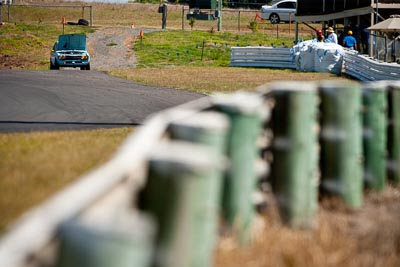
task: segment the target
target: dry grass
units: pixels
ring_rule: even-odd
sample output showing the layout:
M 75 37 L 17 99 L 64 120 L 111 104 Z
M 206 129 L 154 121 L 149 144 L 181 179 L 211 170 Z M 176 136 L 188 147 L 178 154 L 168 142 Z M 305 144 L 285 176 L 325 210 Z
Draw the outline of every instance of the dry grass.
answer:
M 110 26 L 130 26 L 133 22 L 137 28 L 161 28 L 161 15 L 158 11 L 158 4 L 144 4 L 140 3 L 120 4 L 98 3 L 87 3 L 86 5 L 93 6 L 93 25 L 97 27 Z M 11 7 L 11 22 L 17 22 L 59 25 L 62 17 L 75 22 L 82 17 L 82 10 L 80 7 L 60 8 L 49 7 L 43 8 L 34 8 L 30 7 L 20 8 Z M 241 31 L 250 32 L 249 23 L 255 19 L 256 14 L 260 10 L 241 10 L 239 15 L 239 10 L 225 9 L 223 11 L 222 31 Z M 182 5 L 168 5 L 167 29 L 182 29 Z M 206 21 L 196 20 L 194 27 L 195 30 L 204 29 L 208 30 L 212 28 L 217 30 L 217 20 L 211 21 Z M 263 21 L 259 26 L 260 31 L 270 36 L 276 36 L 276 25 L 272 25 L 267 21 Z M 290 36 L 294 38 L 294 24 L 279 24 L 279 35 L 284 36 Z M 39 1 L 20 1 L 17 3 L 52 5 L 59 5 L 60 1 Z M 299 25 L 300 34 L 300 38 L 313 34 L 313 30 L 303 25 Z M 65 2 L 61 5 L 79 6 L 84 5 L 80 3 Z M 89 8 L 85 8 L 83 17 L 89 21 Z M 184 18 L 184 30 L 190 30 L 189 22 Z M 185 9 L 185 17 L 188 11 L 186 4 Z M 2 19 L 6 21 L 5 15 Z
M 170 67 L 172 68 L 152 69 L 116 70 L 109 71 L 111 74 L 137 82 L 141 82 L 152 85 L 191 90 L 195 91 L 208 93 L 213 92 L 230 92 L 240 90 L 254 90 L 256 87 L 269 82 L 279 80 L 308 80 L 345 79 L 329 73 L 306 73 L 293 70 L 283 70 L 259 68 L 243 68 L 221 67 Z
M 256 238 L 253 244 L 248 247 L 240 247 L 233 245 L 229 238 L 222 239 L 216 254 L 216 267 L 240 267 L 299 266 L 316 267 L 323 266 L 327 267 L 332 266 L 348 267 L 375 266 L 395 267 L 400 265 L 400 226 L 398 222 L 400 218 L 400 188 L 389 187 L 383 194 L 367 193 L 364 205 L 359 211 L 347 211 L 340 202 L 325 201 L 321 205 L 316 221 L 317 223 L 315 229 L 310 231 L 290 229 L 280 223 L 274 205 L 269 208 L 268 213 L 264 215 L 263 220 L 265 224 L 265 228 Z
M 11 222 L 32 206 L 37 205 L 48 197 L 97 165 L 106 162 L 132 130 L 131 128 L 117 128 L 113 129 L 104 129 L 85 131 L 61 131 L 28 133 L 0 134 L 0 208 L 1 212 L 0 221 L 0 233 Z

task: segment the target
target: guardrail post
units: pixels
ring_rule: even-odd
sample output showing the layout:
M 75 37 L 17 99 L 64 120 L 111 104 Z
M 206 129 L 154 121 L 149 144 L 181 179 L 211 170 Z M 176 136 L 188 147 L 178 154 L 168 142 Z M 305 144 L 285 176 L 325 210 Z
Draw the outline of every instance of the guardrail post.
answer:
M 90 25 L 92 28 L 93 24 L 93 6 L 90 6 Z
M 388 136 L 388 152 L 389 160 L 388 164 L 389 170 L 389 177 L 396 185 L 400 185 L 400 81 L 390 83 L 388 87 L 389 91 L 389 101 L 388 115 L 389 119 Z
M 81 222 L 76 219 L 69 221 L 61 225 L 58 235 L 61 240 L 56 267 L 75 267 L 79 266 L 92 267 L 128 267 L 132 266 L 139 267 L 150 267 L 153 258 L 154 248 L 154 242 L 156 231 L 156 227 L 152 219 L 147 216 L 136 216 L 138 217 L 130 216 L 123 221 L 113 225 L 105 225 L 100 222 L 90 224 Z
M 215 180 L 221 178 L 221 163 L 215 151 L 203 145 L 196 145 L 191 143 L 174 141 L 170 143 L 162 144 L 150 155 L 148 182 L 141 195 L 141 204 L 143 209 L 154 215 L 159 226 L 159 230 L 157 238 L 157 247 L 154 267 L 200 266 L 211 266 L 213 257 L 210 245 L 216 238 L 215 226 L 218 219 L 216 215 L 217 206 L 215 202 Z
M 230 126 L 227 143 L 227 155 L 230 163 L 230 167 L 224 180 L 223 193 L 223 215 L 231 229 L 242 244 L 249 242 L 251 239 L 251 230 L 253 219 L 255 212 L 255 207 L 252 198 L 253 193 L 256 191 L 257 179 L 255 164 L 258 153 L 258 149 L 256 145 L 257 140 L 261 132 L 262 122 L 262 98 L 248 93 L 236 93 L 238 94 L 218 96 L 213 98 L 214 109 L 228 115 L 230 120 Z
M 352 208 L 359 208 L 362 204 L 363 191 L 362 168 L 361 160 L 362 152 L 362 135 L 361 131 L 362 127 L 361 114 L 361 89 L 358 84 L 347 82 L 338 82 L 328 81 L 320 84 L 321 112 L 321 134 L 320 138 L 321 152 L 321 187 L 324 193 L 341 197 L 348 206 Z
M 314 219 L 318 204 L 318 174 L 317 111 L 317 88 L 316 84 L 307 82 L 302 83 L 296 82 L 278 82 L 270 85 L 271 94 L 275 102 L 275 106 L 272 111 L 271 127 L 273 134 L 272 145 L 273 161 L 271 167 L 271 182 L 272 188 L 277 200 L 283 221 L 294 227 L 307 228 L 313 226 Z
M 363 86 L 362 94 L 363 96 L 363 144 L 364 166 L 364 180 L 367 187 L 380 191 L 384 190 L 386 185 L 386 163 L 387 119 L 387 100 L 386 83 L 376 82 L 374 83 L 369 83 Z

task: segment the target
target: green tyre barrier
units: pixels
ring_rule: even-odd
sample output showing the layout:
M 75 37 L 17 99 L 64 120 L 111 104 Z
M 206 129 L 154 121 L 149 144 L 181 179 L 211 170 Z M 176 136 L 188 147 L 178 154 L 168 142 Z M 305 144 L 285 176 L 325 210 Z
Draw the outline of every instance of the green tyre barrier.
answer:
M 226 151 L 227 133 L 229 125 L 229 121 L 227 117 L 220 113 L 209 111 L 196 113 L 178 121 L 172 122 L 168 128 L 171 139 L 191 142 L 205 145 L 214 150 L 219 156 L 224 157 Z M 221 171 L 219 178 L 210 180 L 210 190 L 204 197 L 209 198 L 209 202 L 213 202 L 214 212 L 213 218 L 217 218 L 221 212 L 222 190 L 223 175 Z M 207 231 L 206 235 L 217 237 L 218 227 L 218 220 L 212 220 L 206 225 L 210 227 Z M 212 251 L 216 244 L 216 239 L 208 238 L 209 243 L 207 251 Z M 220 167 L 223 169 L 224 165 Z
M 317 89 L 316 84 L 312 83 L 286 82 L 272 83 L 270 87 L 272 97 L 275 101 L 275 106 L 272 112 L 271 126 L 273 134 L 272 146 L 273 160 L 271 168 L 271 182 L 272 188 L 277 200 L 281 216 L 284 222 L 296 228 L 308 228 L 314 226 L 314 220 L 318 205 L 318 168 L 317 123 Z
M 140 267 L 150 267 L 152 263 L 155 242 L 156 228 L 153 220 L 149 216 L 131 217 L 124 217 L 125 221 L 110 225 L 105 225 L 101 222 L 98 222 L 94 225 L 89 225 L 77 220 L 68 221 L 61 225 L 58 234 L 60 241 L 60 245 L 56 267 L 74 267 L 78 266 L 93 267 L 129 267 L 133 266 Z
M 255 214 L 255 206 L 252 197 L 257 185 L 256 161 L 260 155 L 257 146 L 257 140 L 261 132 L 263 116 L 263 102 L 262 98 L 250 93 L 237 93 L 232 95 L 217 96 L 213 98 L 213 105 L 215 110 L 227 115 L 230 121 L 230 126 L 227 139 L 227 156 L 230 166 L 225 176 L 223 190 L 223 215 L 226 222 L 242 245 L 243 244 L 250 242 L 252 238 L 251 234 L 253 221 Z
M 160 144 L 149 158 L 149 168 L 148 181 L 141 195 L 141 207 L 147 212 L 154 216 L 159 227 L 156 244 L 156 255 L 153 267 L 179 267 L 212 266 L 213 258 L 213 249 L 210 245 L 216 240 L 215 226 L 218 220 L 217 215 L 218 206 L 216 202 L 218 190 L 216 180 L 221 178 L 221 159 L 213 150 L 205 146 L 184 142 L 173 141 L 173 142 Z
M 363 85 L 362 93 L 363 103 L 363 144 L 364 166 L 364 179 L 366 187 L 379 191 L 383 191 L 386 186 L 386 163 L 387 131 L 387 98 L 386 83 L 382 82 L 376 82 Z
M 319 90 L 321 102 L 320 107 L 320 124 L 321 128 L 320 141 L 321 151 L 320 155 L 321 183 L 322 192 L 330 195 L 337 196 L 344 200 L 347 206 L 355 209 L 361 207 L 363 198 L 362 157 L 362 145 L 361 90 L 359 84 L 348 82 L 341 82 L 328 81 L 321 83 Z
M 191 115 L 183 119 L 171 123 L 168 129 L 171 139 L 191 142 L 206 145 L 213 149 L 217 152 L 215 153 L 224 154 L 226 150 L 227 136 L 229 125 L 229 119 L 221 113 L 209 111 L 205 111 Z
M 396 185 L 400 185 L 400 82 L 398 81 L 395 82 L 391 81 L 388 87 L 389 95 L 389 116 L 388 139 L 388 154 L 389 160 L 388 164 L 389 170 L 389 179 Z

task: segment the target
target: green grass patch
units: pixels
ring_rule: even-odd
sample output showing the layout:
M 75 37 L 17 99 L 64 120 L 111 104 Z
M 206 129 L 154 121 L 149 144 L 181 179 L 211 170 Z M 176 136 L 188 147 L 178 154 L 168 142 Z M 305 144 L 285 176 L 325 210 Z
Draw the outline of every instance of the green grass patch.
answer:
M 230 62 L 230 55 L 231 47 L 236 46 L 292 46 L 294 40 L 290 38 L 268 38 L 264 33 L 237 34 L 226 32 L 189 31 L 172 30 L 166 31 L 154 32 L 145 34 L 141 41 L 138 37 L 135 41 L 135 52 L 138 57 L 138 67 L 153 67 L 190 66 L 228 66 Z

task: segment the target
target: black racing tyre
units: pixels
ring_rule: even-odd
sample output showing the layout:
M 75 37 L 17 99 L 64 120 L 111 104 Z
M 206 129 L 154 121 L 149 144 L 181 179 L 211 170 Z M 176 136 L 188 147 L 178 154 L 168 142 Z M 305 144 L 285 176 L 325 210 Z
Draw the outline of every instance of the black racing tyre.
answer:
M 83 19 L 79 19 L 78 21 L 78 25 L 89 26 L 89 22 L 87 20 Z

